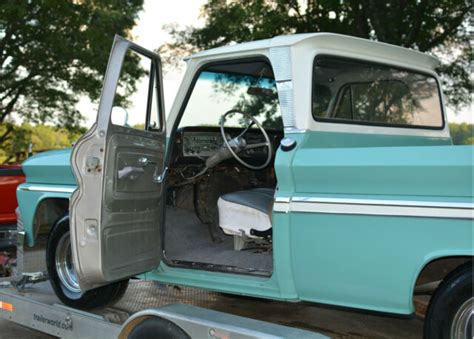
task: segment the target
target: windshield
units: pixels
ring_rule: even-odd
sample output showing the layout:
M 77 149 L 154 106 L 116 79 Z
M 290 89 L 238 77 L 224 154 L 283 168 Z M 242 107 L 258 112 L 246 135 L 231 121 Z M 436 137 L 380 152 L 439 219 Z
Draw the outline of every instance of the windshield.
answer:
M 223 114 L 232 109 L 236 109 L 254 116 L 265 128 L 283 129 L 279 107 L 276 86 L 270 66 L 264 62 L 248 62 L 246 63 L 232 64 L 210 67 L 201 72 L 195 84 L 181 120 L 179 127 L 198 126 L 205 126 L 218 127 L 220 118 Z M 247 123 L 240 114 L 231 114 L 226 121 L 226 127 L 244 127 Z

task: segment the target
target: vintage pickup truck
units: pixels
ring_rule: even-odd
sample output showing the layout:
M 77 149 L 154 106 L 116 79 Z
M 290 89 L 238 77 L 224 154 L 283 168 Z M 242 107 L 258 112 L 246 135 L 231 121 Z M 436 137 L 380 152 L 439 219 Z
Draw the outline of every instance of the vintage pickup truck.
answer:
M 17 192 L 27 246 L 34 246 L 39 229 L 48 230 L 47 263 L 50 280 L 59 298 L 69 306 L 86 309 L 110 303 L 123 295 L 130 277 L 141 274 L 146 279 L 256 297 L 320 303 L 408 316 L 414 313 L 413 296 L 420 282 L 428 282 L 424 274 L 434 265 L 453 268 L 431 280 L 442 281 L 433 293 L 425 320 L 426 338 L 469 337 L 473 324 L 472 262 L 473 252 L 473 147 L 452 145 L 438 76 L 434 70 L 438 63 L 433 57 L 395 46 L 340 35 L 320 33 L 283 36 L 195 53 L 187 61 L 187 70 L 167 121 L 164 114 L 163 89 L 159 55 L 116 36 L 107 68 L 96 124 L 71 149 L 43 153 L 22 163 L 26 179 Z M 122 82 L 121 66 L 129 59 L 140 60 L 146 89 L 133 94 Z

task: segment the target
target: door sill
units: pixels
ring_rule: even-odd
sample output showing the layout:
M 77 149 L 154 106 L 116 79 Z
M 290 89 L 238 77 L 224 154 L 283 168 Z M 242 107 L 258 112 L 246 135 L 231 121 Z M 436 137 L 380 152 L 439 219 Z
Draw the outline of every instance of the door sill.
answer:
M 186 261 L 178 260 L 174 260 L 166 258 L 163 258 L 163 260 L 167 266 L 181 268 L 201 270 L 215 272 L 227 273 L 247 275 L 256 276 L 261 277 L 268 278 L 272 276 L 272 271 L 267 271 L 255 269 L 250 269 L 233 266 L 212 264 L 203 263 Z

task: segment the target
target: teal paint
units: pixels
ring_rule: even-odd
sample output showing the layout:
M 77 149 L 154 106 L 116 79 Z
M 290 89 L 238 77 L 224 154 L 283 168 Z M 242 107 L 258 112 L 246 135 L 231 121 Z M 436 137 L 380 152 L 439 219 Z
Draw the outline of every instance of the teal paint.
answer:
M 454 147 L 442 146 L 400 147 L 320 148 L 311 148 L 304 146 L 296 155 L 293 161 L 292 168 L 295 181 L 295 192 L 302 193 L 344 194 L 349 195 L 355 194 L 370 196 L 376 195 L 395 196 L 421 196 L 436 197 L 443 201 L 447 197 L 471 198 L 473 177 L 472 168 L 472 146 L 458 146 Z
M 326 214 L 289 212 L 289 243 L 293 281 L 299 299 L 309 301 L 401 314 L 413 313 L 413 290 L 417 275 L 430 260 L 447 256 L 473 256 L 472 241 L 473 227 L 472 220 L 410 217 Z M 279 185 L 286 188 L 276 196 L 287 197 L 314 197 L 451 202 L 472 202 L 472 185 L 473 181 L 472 162 L 473 146 L 450 147 L 442 143 L 438 145 L 427 139 L 424 145 L 412 145 L 420 141 L 408 138 L 403 142 L 400 138 L 386 145 L 391 136 L 385 139 L 375 135 L 343 136 L 337 133 L 309 132 L 300 142 L 293 158 L 277 158 L 276 167 Z
M 428 262 L 439 257 L 474 254 L 472 247 L 472 220 L 453 220 L 437 218 L 418 218 L 379 216 L 339 215 L 308 213 L 291 213 L 291 231 L 292 264 L 295 284 L 299 298 L 303 300 L 401 314 L 409 314 L 414 311 L 412 299 L 413 289 L 417 275 Z
M 72 149 L 67 149 L 43 152 L 29 158 L 22 163 L 22 168 L 26 176 L 27 183 L 52 184 L 56 184 L 77 185 L 71 169 L 70 160 Z
M 362 133 L 339 132 L 309 131 L 305 133 L 307 138 L 306 147 L 315 148 L 342 148 L 365 147 L 383 147 L 406 146 L 447 146 L 452 145 L 451 137 L 427 137 L 420 134 L 411 136 L 407 135 L 370 134 Z M 392 129 L 396 130 L 399 128 L 394 128 Z M 347 127 L 351 125 L 344 125 Z

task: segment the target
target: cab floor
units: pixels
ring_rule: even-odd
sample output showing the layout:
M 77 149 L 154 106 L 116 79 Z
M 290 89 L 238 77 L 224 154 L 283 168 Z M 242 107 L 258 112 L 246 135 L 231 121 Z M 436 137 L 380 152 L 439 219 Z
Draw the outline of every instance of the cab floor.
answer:
M 271 251 L 256 248 L 237 251 L 233 250 L 233 236 L 222 235 L 223 241 L 219 243 L 213 242 L 210 236 L 207 225 L 200 222 L 200 221 L 193 211 L 185 209 L 172 207 L 167 207 L 166 211 L 165 234 L 165 249 L 167 258 L 173 260 L 177 260 L 196 263 L 201 263 L 217 265 L 231 266 L 262 273 L 265 272 L 271 273 L 273 264 Z

